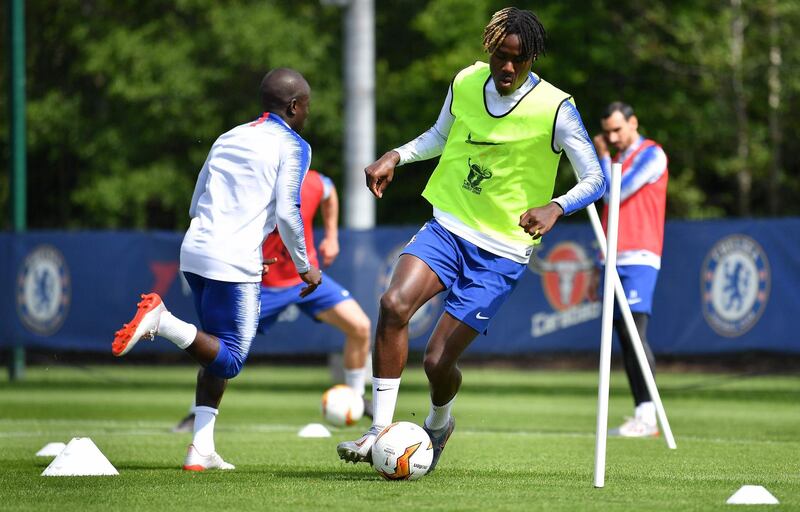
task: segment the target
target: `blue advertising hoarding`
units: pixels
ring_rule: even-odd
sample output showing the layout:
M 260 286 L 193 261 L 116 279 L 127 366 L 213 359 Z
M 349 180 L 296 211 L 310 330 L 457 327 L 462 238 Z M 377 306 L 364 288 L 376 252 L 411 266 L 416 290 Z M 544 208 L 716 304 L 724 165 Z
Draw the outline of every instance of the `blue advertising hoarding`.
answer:
M 650 344 L 657 354 L 685 355 L 751 351 L 800 353 L 800 340 L 793 322 L 800 312 L 800 255 L 796 249 L 800 238 L 800 219 L 667 222 L 665 248 L 649 331 Z M 7 291 L 0 300 L 0 345 L 21 344 L 54 350 L 109 352 L 114 331 L 132 316 L 139 293 L 157 291 L 174 314 L 189 321 L 196 321 L 188 286 L 180 274 L 178 259 L 181 234 L 164 232 L 32 232 L 20 235 L 0 234 L 0 284 Z M 516 290 L 491 324 L 487 335 L 478 337 L 468 351 L 474 354 L 501 355 L 594 350 L 599 348 L 601 303 L 588 301 L 589 276 L 598 252 L 589 224 L 562 223 L 544 239 Z M 386 227 L 368 231 L 341 231 L 342 253 L 327 273 L 348 288 L 374 322 L 377 317 L 378 299 L 387 285 L 397 256 L 419 227 Z M 291 306 L 268 333 L 258 336 L 251 350 L 260 354 L 318 354 L 341 350 L 342 336 L 328 326 L 313 321 Z M 443 298 L 440 294 L 414 316 L 410 326 L 410 349 L 422 350 L 442 309 Z M 162 340 L 137 346 L 137 352 L 178 350 Z

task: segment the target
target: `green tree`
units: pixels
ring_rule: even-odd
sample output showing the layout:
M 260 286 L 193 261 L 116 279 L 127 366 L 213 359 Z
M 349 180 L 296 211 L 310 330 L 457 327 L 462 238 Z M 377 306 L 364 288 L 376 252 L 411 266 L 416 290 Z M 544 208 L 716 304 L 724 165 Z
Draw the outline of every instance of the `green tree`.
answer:
M 272 0 L 178 0 L 173 2 L 120 0 L 27 1 L 27 46 L 29 227 L 34 228 L 184 228 L 188 220 L 186 213 L 196 175 L 215 136 L 258 115 L 257 83 L 266 69 L 290 65 L 304 73 L 313 87 L 312 117 L 304 134 L 314 149 L 312 165 L 342 183 L 341 9 L 314 1 Z M 800 205 L 790 199 L 800 192 L 800 161 L 791 157 L 800 134 L 800 50 L 794 43 L 795 27 L 800 26 L 800 4 L 792 0 L 744 1 L 660 0 L 644 4 L 638 1 L 560 0 L 533 5 L 549 33 L 548 53 L 534 64 L 534 72 L 573 94 L 590 134 L 597 131 L 600 111 L 612 100 L 623 99 L 636 107 L 644 134 L 662 143 L 670 159 L 669 216 L 687 218 L 800 213 Z M 435 121 L 453 75 L 464 66 L 486 57 L 481 48 L 482 31 L 492 12 L 507 5 L 501 0 L 379 0 L 376 6 L 378 152 L 398 146 L 424 131 Z M 431 215 L 430 205 L 419 196 L 436 161 L 401 167 L 389 193 L 378 204 L 378 223 L 418 223 Z M 0 208 L 8 212 L 7 104 L 0 102 Z M 565 158 L 557 183 L 558 194 L 575 182 Z M 6 68 L 1 69 L 0 84 L 6 91 Z M 5 215 L 0 227 L 10 225 Z
M 28 57 L 29 191 L 30 227 L 157 228 L 178 229 L 187 225 L 187 208 L 196 176 L 213 141 L 221 132 L 260 114 L 257 87 L 262 74 L 274 66 L 292 66 L 304 73 L 313 87 L 313 113 L 306 135 L 315 149 L 314 163 L 330 174 L 338 174 L 341 133 L 339 121 L 340 85 L 338 60 L 330 58 L 338 53 L 339 33 L 325 28 L 338 25 L 338 10 L 311 4 L 299 6 L 294 2 L 216 2 L 209 0 L 185 0 L 173 3 L 96 0 L 92 1 L 66 0 L 62 2 L 32 1 L 27 3 Z
M 796 111 L 797 81 L 795 70 L 800 53 L 791 42 L 792 26 L 799 26 L 797 3 L 786 0 L 741 4 L 738 21 L 741 34 L 738 63 L 734 43 L 737 13 L 735 4 L 692 0 L 659 1 L 646 4 L 629 0 L 609 4 L 600 1 L 564 0 L 537 5 L 535 10 L 549 32 L 548 55 L 534 64 L 534 71 L 573 94 L 590 133 L 597 131 L 600 111 L 608 102 L 622 98 L 636 107 L 644 134 L 662 143 L 671 161 L 668 213 L 671 217 L 703 218 L 752 213 L 763 216 L 778 199 L 766 200 L 767 193 L 786 194 L 800 186 L 798 163 L 779 158 L 799 126 L 790 112 Z M 414 59 L 402 61 L 395 52 L 382 55 L 380 82 L 388 89 L 378 96 L 379 121 L 388 125 L 379 138 L 380 148 L 395 147 L 421 132 L 434 121 L 446 93 L 447 83 L 459 69 L 477 59 L 485 59 L 480 47 L 482 30 L 491 13 L 505 5 L 497 1 L 431 0 L 409 25 L 418 33 L 414 39 Z M 421 219 L 431 213 L 424 200 L 415 200 L 435 162 L 430 162 L 403 169 L 379 208 L 380 219 L 391 222 L 407 216 L 411 203 Z M 780 50 L 783 63 L 772 72 L 782 86 L 783 107 L 769 122 L 767 78 L 771 51 Z M 564 191 L 575 182 L 564 158 L 556 189 Z M 782 201 L 783 208 L 772 213 L 798 214 L 800 207 Z M 773 186 L 766 176 L 778 173 Z M 784 162 L 777 171 L 771 170 L 776 162 Z

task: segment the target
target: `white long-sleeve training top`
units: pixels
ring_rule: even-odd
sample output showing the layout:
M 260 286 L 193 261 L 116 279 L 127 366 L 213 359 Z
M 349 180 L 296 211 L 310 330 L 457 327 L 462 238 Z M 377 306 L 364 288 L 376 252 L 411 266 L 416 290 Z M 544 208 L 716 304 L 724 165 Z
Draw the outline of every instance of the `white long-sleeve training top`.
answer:
M 307 272 L 310 268 L 306 252 L 303 221 L 299 211 L 301 185 L 310 164 L 311 147 L 277 115 L 266 113 L 255 121 L 238 126 L 220 136 L 213 145 L 198 177 L 190 208 L 191 223 L 181 246 L 180 270 L 194 273 L 210 279 L 228 282 L 261 282 L 262 258 L 261 246 L 267 235 L 277 227 L 299 273 Z

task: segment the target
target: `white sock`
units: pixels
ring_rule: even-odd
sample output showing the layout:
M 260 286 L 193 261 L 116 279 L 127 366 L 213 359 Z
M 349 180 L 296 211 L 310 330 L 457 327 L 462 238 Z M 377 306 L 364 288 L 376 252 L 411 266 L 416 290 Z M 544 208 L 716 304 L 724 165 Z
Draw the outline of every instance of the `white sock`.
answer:
M 344 368 L 345 384 L 354 390 L 362 396 L 365 394 L 365 372 L 366 368 L 362 367 L 363 368 L 351 369 Z
M 651 401 L 643 402 L 638 405 L 635 410 L 635 415 L 636 419 L 640 420 L 649 425 L 655 425 L 657 422 L 656 415 L 656 411 L 655 404 Z
M 396 405 L 400 382 L 401 378 L 383 378 L 373 377 L 372 385 L 373 389 L 372 399 L 373 401 L 373 426 L 382 428 L 392 423 L 393 416 Z
M 455 395 L 449 402 L 441 406 L 434 405 L 431 401 L 430 411 L 428 416 L 425 421 L 425 426 L 434 431 L 439 430 L 447 426 L 450 416 L 451 409 L 455 400 Z
M 173 315 L 168 311 L 164 310 L 161 314 L 159 319 L 158 334 L 159 335 L 168 339 L 181 349 L 185 349 L 194 342 L 198 329 L 192 324 L 183 321 Z
M 193 410 L 195 415 L 194 428 L 194 434 L 192 443 L 200 454 L 204 455 L 208 455 L 215 452 L 214 433 L 215 420 L 218 413 L 218 409 L 206 406 L 196 406 Z

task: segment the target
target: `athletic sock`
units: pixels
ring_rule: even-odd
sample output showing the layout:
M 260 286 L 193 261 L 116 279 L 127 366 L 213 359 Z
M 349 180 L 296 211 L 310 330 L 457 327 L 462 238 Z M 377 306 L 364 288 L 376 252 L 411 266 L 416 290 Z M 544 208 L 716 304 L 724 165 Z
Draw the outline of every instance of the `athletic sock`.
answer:
M 168 311 L 164 310 L 161 314 L 159 319 L 158 334 L 159 335 L 168 339 L 181 349 L 185 349 L 194 342 L 198 329 L 192 324 L 183 321 L 173 315 Z
M 657 423 L 656 414 L 656 410 L 654 402 L 649 401 L 647 402 L 643 402 L 637 405 L 635 411 L 635 418 L 649 425 L 654 425 Z
M 431 402 L 430 410 L 429 414 L 424 423 L 425 426 L 430 430 L 435 431 L 440 430 L 446 427 L 450 418 L 450 412 L 455 400 L 455 396 L 447 403 L 440 406 L 435 405 Z
M 344 368 L 345 384 L 353 389 L 362 396 L 365 394 L 365 383 L 366 367 L 351 369 Z
M 392 423 L 393 416 L 396 405 L 400 382 L 401 378 L 383 378 L 373 377 L 372 385 L 373 389 L 372 399 L 373 401 L 373 426 L 382 428 Z
M 192 443 L 200 454 L 204 455 L 208 455 L 215 452 L 214 433 L 215 420 L 218 413 L 218 409 L 206 406 L 196 406 L 193 410 L 195 415 L 194 428 L 194 434 Z

